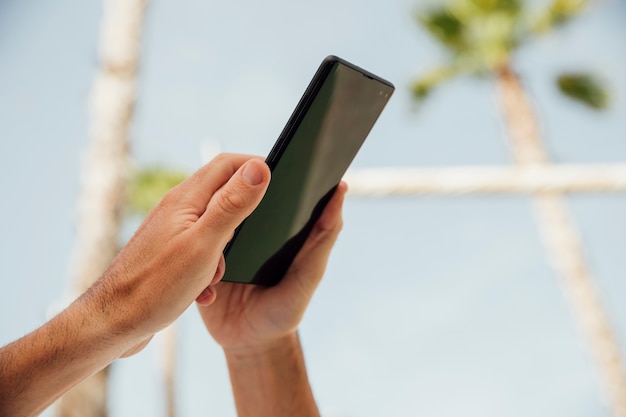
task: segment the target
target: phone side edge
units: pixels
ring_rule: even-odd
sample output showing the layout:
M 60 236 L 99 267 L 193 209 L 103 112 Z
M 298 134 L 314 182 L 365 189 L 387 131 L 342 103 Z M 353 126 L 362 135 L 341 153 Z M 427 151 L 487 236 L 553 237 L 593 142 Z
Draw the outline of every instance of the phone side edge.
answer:
M 318 68 L 287 122 L 269 153 L 265 161 L 272 171 L 275 166 L 286 146 L 291 140 L 293 136 L 293 132 L 296 130 L 320 89 L 335 63 L 331 61 L 324 60 Z

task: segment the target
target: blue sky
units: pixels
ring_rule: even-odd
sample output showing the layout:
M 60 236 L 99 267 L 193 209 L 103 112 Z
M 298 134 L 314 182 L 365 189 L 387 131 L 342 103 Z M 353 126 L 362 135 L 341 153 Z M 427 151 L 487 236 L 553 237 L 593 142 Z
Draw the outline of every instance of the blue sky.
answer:
M 345 212 L 346 224 L 323 283 L 303 323 L 302 334 L 314 390 L 325 417 L 438 415 L 499 416 L 608 416 L 586 346 L 572 320 L 558 282 L 547 265 L 528 201 L 524 196 L 456 197 L 349 198 Z M 413 78 L 446 57 L 412 21 L 411 14 L 419 4 L 409 1 L 308 0 L 297 2 L 270 0 L 264 2 L 166 1 L 151 1 L 146 20 L 138 103 L 132 135 L 133 155 L 138 165 L 166 164 L 191 171 L 202 163 L 201 148 L 217 140 L 225 151 L 267 154 L 323 56 L 337 54 L 394 82 L 398 90 L 353 166 L 435 166 L 469 164 L 506 164 L 510 160 L 493 86 L 488 80 L 458 79 L 435 93 L 420 113 L 412 113 L 408 86 Z M 0 180 L 3 198 L 0 207 L 0 278 L 5 291 L 0 292 L 0 345 L 9 342 L 42 323 L 51 304 L 62 297 L 70 266 L 81 158 L 87 146 L 88 115 L 86 106 L 97 58 L 97 41 L 101 3 L 74 0 L 0 1 Z M 626 6 L 623 1 L 606 0 L 580 18 L 576 24 L 521 50 L 514 61 L 539 111 L 550 154 L 559 162 L 625 162 L 626 156 Z M 623 302 L 626 237 L 626 195 L 580 195 L 569 198 L 604 302 L 626 347 L 626 306 Z M 180 319 L 179 400 L 180 416 L 203 416 L 209 402 L 214 410 L 207 415 L 234 416 L 225 367 L 220 352 L 205 333 L 192 308 Z M 158 366 L 159 340 L 135 358 L 120 362 L 114 371 L 113 406 L 115 416 L 162 415 Z M 553 77 L 562 69 L 591 69 L 601 74 L 611 84 L 613 106 L 600 116 L 565 100 L 553 89 Z

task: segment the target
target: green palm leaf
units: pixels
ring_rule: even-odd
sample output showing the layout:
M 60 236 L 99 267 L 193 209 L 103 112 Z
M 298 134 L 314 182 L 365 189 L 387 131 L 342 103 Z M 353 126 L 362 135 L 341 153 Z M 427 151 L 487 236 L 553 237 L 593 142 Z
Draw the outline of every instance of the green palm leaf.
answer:
M 511 53 L 525 38 L 524 21 L 520 17 L 523 13 L 523 3 L 519 0 L 450 0 L 438 6 L 419 12 L 416 16 L 419 24 L 451 53 L 451 57 L 457 67 L 457 73 L 464 72 L 474 75 L 482 75 L 494 70 L 508 61 Z M 422 92 L 424 84 L 418 84 L 414 89 L 416 97 L 425 96 Z
M 522 5 L 523 5 L 521 0 L 470 0 L 481 12 L 488 14 L 496 12 L 503 12 L 516 15 L 522 10 Z
M 451 65 L 447 66 L 443 66 L 432 69 L 418 79 L 414 81 L 411 87 L 414 99 L 419 103 L 428 97 L 434 88 L 435 88 L 440 84 L 455 76 L 460 71 L 460 67 L 457 65 Z
M 429 33 L 446 47 L 454 51 L 461 51 L 465 48 L 464 35 L 464 29 L 462 21 L 450 12 L 452 11 L 446 7 L 438 7 L 416 15 L 417 20 Z
M 564 25 L 580 14 L 587 5 L 588 1 L 586 0 L 553 0 L 551 4 L 538 17 L 533 25 L 534 29 L 536 33 L 543 33 L 551 30 L 556 27 Z
M 569 98 L 582 103 L 591 108 L 597 110 L 605 109 L 609 104 L 609 94 L 603 82 L 596 76 L 586 73 L 568 73 L 560 75 L 557 79 L 557 84 L 560 91 Z
M 138 171 L 130 181 L 128 193 L 128 208 L 133 212 L 139 214 L 146 214 L 158 203 L 169 190 L 183 181 L 189 176 L 185 173 L 162 167 L 153 167 Z

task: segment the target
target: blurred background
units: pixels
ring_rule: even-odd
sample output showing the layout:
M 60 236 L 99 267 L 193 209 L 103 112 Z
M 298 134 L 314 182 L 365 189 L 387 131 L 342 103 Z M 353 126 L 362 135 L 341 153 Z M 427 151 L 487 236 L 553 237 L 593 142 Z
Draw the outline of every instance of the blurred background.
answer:
M 527 195 L 403 196 L 373 198 L 352 195 L 345 204 L 345 225 L 324 279 L 300 328 L 312 386 L 324 417 L 407 416 L 611 416 L 611 409 L 592 356 L 545 252 Z M 415 14 L 437 9 L 441 3 L 411 0 L 324 0 L 241 2 L 150 1 L 144 19 L 136 107 L 130 135 L 132 158 L 136 167 L 162 166 L 193 173 L 219 142 L 222 151 L 266 155 L 323 57 L 336 54 L 395 83 L 397 91 L 354 162 L 353 168 L 506 165 L 512 160 L 493 77 L 461 75 L 426 93 L 414 84 L 450 58 L 450 51 L 417 20 Z M 5 344 L 40 326 L 70 284 L 71 259 L 76 235 L 76 211 L 82 161 L 89 143 L 88 102 L 98 64 L 102 3 L 71 0 L 0 1 L 0 283 L 0 344 Z M 537 33 L 518 45 L 511 61 L 536 110 L 546 148 L 555 163 L 624 163 L 626 152 L 626 1 L 598 0 L 590 2 L 558 30 Z M 583 241 L 586 258 L 622 353 L 626 355 L 626 255 L 626 193 L 580 193 L 567 199 Z M 178 320 L 175 382 L 177 416 L 235 416 L 223 354 L 206 333 L 193 307 Z M 166 416 L 161 337 L 137 356 L 115 363 L 111 372 L 110 415 L 117 417 L 141 415 Z M 562 96 L 555 81 L 563 71 L 591 73 L 606 86 L 597 110 Z M 533 17 L 557 2 L 539 0 L 520 3 Z M 120 240 L 130 237 L 139 219 L 129 215 Z

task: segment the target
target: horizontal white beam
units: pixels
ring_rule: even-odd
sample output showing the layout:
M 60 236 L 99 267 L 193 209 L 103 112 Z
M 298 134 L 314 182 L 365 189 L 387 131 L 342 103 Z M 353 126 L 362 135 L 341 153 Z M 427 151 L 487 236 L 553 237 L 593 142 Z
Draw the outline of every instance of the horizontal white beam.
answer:
M 349 171 L 345 177 L 352 195 L 377 196 L 392 195 L 463 194 L 532 193 L 549 192 L 569 193 L 580 192 L 626 192 L 626 164 L 606 164 L 600 165 L 578 164 L 550 164 L 542 166 L 477 166 L 434 168 L 397 167 L 391 168 L 357 169 Z

